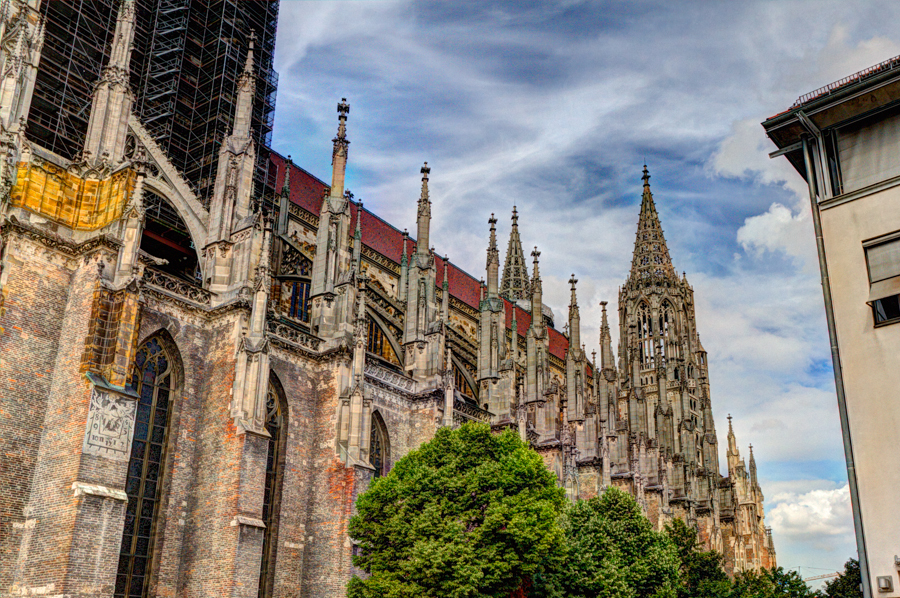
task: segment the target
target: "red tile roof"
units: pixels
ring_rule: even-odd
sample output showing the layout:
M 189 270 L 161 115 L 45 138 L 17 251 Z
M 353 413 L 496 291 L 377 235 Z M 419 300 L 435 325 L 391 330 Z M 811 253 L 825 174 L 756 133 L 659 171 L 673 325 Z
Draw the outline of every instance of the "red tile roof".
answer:
M 399 264 L 402 256 L 402 232 L 364 208 L 361 221 L 362 239 L 364 245 Z M 328 185 L 299 166 L 291 164 L 290 183 L 290 200 L 316 216 L 320 213 L 324 190 Z M 481 295 L 480 281 L 450 262 L 448 270 L 450 294 L 474 309 L 478 309 Z M 564 360 L 569 342 L 562 333 L 550 328 L 550 354 Z M 284 170 L 287 160 L 272 150 L 271 159 L 276 167 L 276 189 L 280 191 L 284 178 Z M 517 324 L 521 335 L 525 336 L 531 321 L 530 312 L 517 307 Z M 435 258 L 437 271 L 436 281 L 438 285 L 443 285 L 443 259 L 437 254 Z M 351 230 L 355 229 L 358 204 L 351 202 Z M 512 304 L 506 301 L 507 327 L 511 327 Z M 407 248 L 408 256 L 415 251 L 415 241 L 411 236 Z

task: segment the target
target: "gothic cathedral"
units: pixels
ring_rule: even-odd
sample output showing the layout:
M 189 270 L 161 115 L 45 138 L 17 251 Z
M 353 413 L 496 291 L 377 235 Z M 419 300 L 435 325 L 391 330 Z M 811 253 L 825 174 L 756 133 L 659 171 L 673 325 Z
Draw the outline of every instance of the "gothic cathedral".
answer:
M 576 277 L 569 279 L 571 298 L 564 334 L 543 302 L 538 249 L 523 251 L 515 208 L 502 276 L 495 217 L 489 219 L 485 284 L 463 271 L 433 249 L 429 165 L 423 165 L 414 239 L 367 211 L 343 185 L 349 157 L 348 102 L 340 101 L 329 185 L 275 153 L 270 157 L 280 191 L 268 198 L 257 194 L 253 184 L 258 152 L 250 127 L 254 84 L 254 39 L 247 39 L 244 69 L 237 82 L 231 128 L 221 145 L 210 197 L 199 196 L 133 112 L 129 75 L 135 20 L 135 0 L 121 1 L 110 57 L 93 91 L 89 123 L 78 158 L 68 160 L 27 138 L 29 106 L 45 34 L 37 0 L 8 0 L 0 17 L 0 450 L 0 596 L 51 595 L 78 597 L 186 596 L 339 597 L 353 572 L 353 543 L 346 530 L 358 494 L 439 428 L 477 421 L 515 431 L 541 454 L 571 499 L 592 497 L 613 485 L 633 494 L 657 529 L 678 516 L 697 529 L 705 546 L 723 553 L 729 573 L 776 565 L 752 452 L 746 466 L 729 423 L 726 476 L 721 475 L 707 363 L 695 320 L 693 288 L 673 267 L 645 170 L 632 268 L 618 296 L 618 363 L 604 301 L 599 364 L 582 342 Z

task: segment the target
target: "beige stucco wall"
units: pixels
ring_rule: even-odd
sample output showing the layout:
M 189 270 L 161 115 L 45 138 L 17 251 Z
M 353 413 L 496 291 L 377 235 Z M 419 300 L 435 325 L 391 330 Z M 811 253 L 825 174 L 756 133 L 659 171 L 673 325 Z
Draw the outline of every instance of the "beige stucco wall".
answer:
M 826 258 L 828 264 L 853 448 L 857 470 L 861 509 L 874 597 L 900 596 L 900 582 L 893 555 L 900 555 L 900 443 L 897 438 L 900 427 L 900 323 L 875 328 L 872 310 L 867 303 L 869 286 L 863 241 L 900 230 L 900 187 L 894 187 L 865 197 L 823 209 L 821 215 Z M 877 592 L 876 576 L 892 576 L 894 592 Z

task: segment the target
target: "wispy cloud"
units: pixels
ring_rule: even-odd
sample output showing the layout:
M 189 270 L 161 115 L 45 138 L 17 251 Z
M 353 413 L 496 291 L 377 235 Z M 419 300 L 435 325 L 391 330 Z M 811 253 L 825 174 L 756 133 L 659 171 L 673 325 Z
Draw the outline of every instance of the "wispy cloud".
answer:
M 724 416 L 731 411 L 740 445 L 753 442 L 781 562 L 811 560 L 838 569 L 853 549 L 840 489 L 845 482 L 823 310 L 804 182 L 783 159 L 769 160 L 770 145 L 758 123 L 787 108 L 801 94 L 900 53 L 900 38 L 892 26 L 900 17 L 900 4 L 885 2 L 849 3 L 832 0 L 725 2 L 589 2 L 548 0 L 529 2 L 282 2 L 276 58 L 280 76 L 274 146 L 322 178 L 328 178 L 337 100 L 351 99 L 349 187 L 373 209 L 400 228 L 413 227 L 421 161 L 432 165 L 433 238 L 438 250 L 479 278 L 483 271 L 488 215 L 496 212 L 504 235 L 513 203 L 518 206 L 524 246 L 541 246 L 545 299 L 563 323 L 569 299 L 566 280 L 575 272 L 588 351 L 597 345 L 601 300 L 607 300 L 615 326 L 616 298 L 629 269 L 640 196 L 640 168 L 646 159 L 674 264 L 694 284 L 700 335 L 710 356 L 714 412 L 724 438 Z M 824 550 L 820 535 L 802 535 L 801 512 L 812 518 L 822 500 L 829 505 L 834 550 Z

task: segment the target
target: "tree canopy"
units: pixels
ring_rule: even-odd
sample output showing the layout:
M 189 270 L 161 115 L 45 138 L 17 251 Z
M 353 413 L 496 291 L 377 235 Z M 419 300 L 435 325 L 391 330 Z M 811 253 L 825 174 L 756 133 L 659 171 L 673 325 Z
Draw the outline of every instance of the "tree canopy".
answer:
M 432 440 L 399 460 L 387 476 L 376 479 L 357 501 L 357 514 L 350 522 L 349 533 L 360 545 L 354 564 L 370 574 L 366 580 L 355 576 L 348 585 L 348 598 L 404 598 L 409 596 L 443 598 L 506 597 L 533 574 L 546 557 L 563 550 L 563 534 L 557 521 L 565 503 L 564 491 L 558 487 L 555 475 L 545 466 L 541 458 L 512 432 L 492 434 L 487 424 L 467 424 L 456 430 L 441 428 Z
M 632 496 L 616 488 L 609 488 L 602 496 L 575 503 L 568 508 L 562 524 L 565 534 L 567 549 L 566 556 L 548 564 L 535 579 L 531 594 L 535 598 L 613 598 L 676 598 L 679 578 L 679 561 L 675 544 L 664 534 L 654 531 L 651 522 L 642 514 L 639 506 Z
M 842 575 L 831 581 L 825 583 L 823 594 L 829 598 L 862 598 L 860 566 L 858 560 L 851 558 L 845 564 L 844 571 Z

